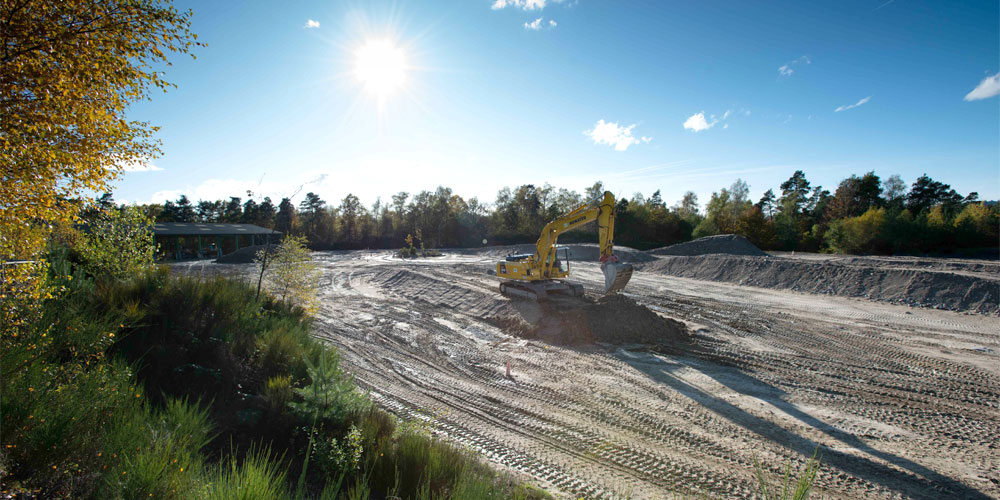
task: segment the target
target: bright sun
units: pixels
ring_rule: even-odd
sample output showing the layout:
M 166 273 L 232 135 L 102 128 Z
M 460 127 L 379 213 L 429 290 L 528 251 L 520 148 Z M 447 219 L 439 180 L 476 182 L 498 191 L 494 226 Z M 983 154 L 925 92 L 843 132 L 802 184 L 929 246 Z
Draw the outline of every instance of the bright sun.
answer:
M 403 52 L 388 39 L 374 39 L 368 41 L 355 52 L 355 63 L 354 70 L 356 78 L 364 86 L 365 90 L 377 98 L 380 104 L 395 91 L 402 87 L 406 79 L 406 64 Z

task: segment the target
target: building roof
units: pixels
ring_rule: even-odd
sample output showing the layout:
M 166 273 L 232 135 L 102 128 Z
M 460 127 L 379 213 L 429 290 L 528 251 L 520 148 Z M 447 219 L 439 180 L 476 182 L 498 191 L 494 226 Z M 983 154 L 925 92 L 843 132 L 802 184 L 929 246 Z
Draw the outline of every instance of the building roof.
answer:
M 176 236 L 199 235 L 238 235 L 261 234 L 282 234 L 276 231 L 251 224 L 202 223 L 155 223 L 153 231 L 156 236 L 168 236 L 172 235 Z

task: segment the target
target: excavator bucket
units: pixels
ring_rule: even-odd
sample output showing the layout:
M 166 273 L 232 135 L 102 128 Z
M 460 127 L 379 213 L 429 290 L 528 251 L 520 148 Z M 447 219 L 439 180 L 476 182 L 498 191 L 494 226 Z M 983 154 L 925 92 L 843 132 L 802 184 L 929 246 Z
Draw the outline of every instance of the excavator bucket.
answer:
M 604 295 L 610 295 L 620 292 L 630 280 L 633 270 L 632 264 L 622 263 L 606 262 L 601 265 L 602 271 L 605 277 L 605 286 Z

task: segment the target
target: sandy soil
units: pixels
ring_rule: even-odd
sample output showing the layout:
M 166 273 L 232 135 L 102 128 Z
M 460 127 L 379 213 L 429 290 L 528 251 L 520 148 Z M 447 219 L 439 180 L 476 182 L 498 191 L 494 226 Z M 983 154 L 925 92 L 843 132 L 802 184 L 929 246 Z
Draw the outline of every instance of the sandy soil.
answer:
M 322 268 L 322 304 L 315 333 L 338 347 L 348 368 L 378 404 L 402 417 L 427 421 L 437 432 L 482 453 L 489 461 L 528 477 L 560 495 L 602 497 L 626 493 L 632 498 L 674 498 L 673 492 L 706 494 L 711 498 L 750 498 L 754 495 L 753 461 L 755 456 L 777 475 L 786 460 L 802 465 L 817 449 L 823 463 L 816 484 L 827 499 L 879 498 L 1000 498 L 1000 321 L 995 315 L 978 315 L 639 272 L 634 273 L 625 295 L 662 315 L 686 324 L 691 336 L 687 344 L 561 345 L 517 336 L 511 318 L 531 321 L 539 309 L 498 296 L 496 279 L 485 274 L 496 252 L 462 252 L 439 258 L 402 261 L 385 252 L 336 252 L 316 254 Z M 574 279 L 594 291 L 604 282 L 597 264 L 574 262 Z M 205 263 L 177 264 L 181 273 L 204 274 L 248 272 L 248 267 Z M 886 266 L 949 266 L 948 262 L 925 261 L 887 262 Z M 504 376 L 509 361 L 513 378 Z

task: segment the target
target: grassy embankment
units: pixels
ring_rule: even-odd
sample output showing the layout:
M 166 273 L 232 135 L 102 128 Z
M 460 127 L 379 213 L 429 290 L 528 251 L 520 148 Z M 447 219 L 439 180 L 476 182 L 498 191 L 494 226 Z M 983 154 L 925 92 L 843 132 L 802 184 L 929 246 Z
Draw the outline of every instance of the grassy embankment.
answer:
M 90 277 L 62 262 L 52 283 L 63 290 L 43 305 L 42 317 L 15 339 L 6 339 L 2 361 L 2 450 L 0 454 L 0 478 L 5 494 L 23 494 L 27 498 L 207 498 L 212 499 L 353 498 L 542 498 L 548 496 L 495 471 L 467 451 L 430 436 L 425 428 L 403 423 L 373 406 L 338 367 L 336 351 L 309 336 L 309 318 L 299 309 L 267 297 L 255 298 L 255 291 L 244 284 L 222 279 L 200 281 L 157 270 L 124 282 Z

